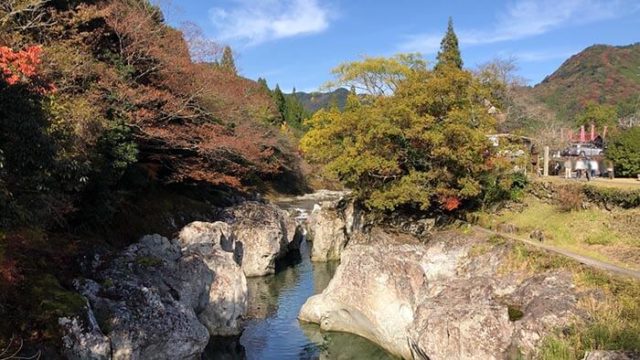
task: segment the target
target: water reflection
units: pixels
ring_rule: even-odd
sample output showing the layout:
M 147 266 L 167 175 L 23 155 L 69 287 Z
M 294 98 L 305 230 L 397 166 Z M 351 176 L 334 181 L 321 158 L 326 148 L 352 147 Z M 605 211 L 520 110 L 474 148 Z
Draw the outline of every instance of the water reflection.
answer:
M 337 267 L 338 262 L 312 263 L 309 259 L 309 247 L 305 241 L 301 247 L 301 257 L 297 259 L 295 265 L 285 267 L 279 266 L 276 275 L 248 279 L 249 301 L 248 316 L 249 320 L 243 333 L 239 338 L 213 338 L 202 357 L 206 360 L 249 359 L 269 360 L 306 359 L 365 359 L 382 360 L 393 358 L 376 345 L 363 338 L 351 334 L 328 332 L 322 332 L 317 325 L 300 323 L 297 318 L 300 308 L 309 297 L 324 290 L 333 276 Z M 309 212 L 318 199 L 329 200 L 339 197 L 341 193 L 327 193 L 320 196 L 312 196 L 284 201 L 278 204 L 283 208 L 289 210 L 299 209 L 303 212 Z
M 326 263 L 310 263 L 308 255 L 308 245 L 302 244 L 303 260 L 296 265 L 284 269 L 275 275 L 248 279 L 249 297 L 249 322 L 240 338 L 230 339 L 213 338 L 202 358 L 207 360 L 246 359 L 263 359 L 267 360 L 302 359 L 393 359 L 388 354 L 374 344 L 363 338 L 353 335 L 344 333 L 322 332 L 317 325 L 300 323 L 297 319 L 298 312 L 307 298 L 324 290 L 334 273 L 338 264 L 334 262 Z

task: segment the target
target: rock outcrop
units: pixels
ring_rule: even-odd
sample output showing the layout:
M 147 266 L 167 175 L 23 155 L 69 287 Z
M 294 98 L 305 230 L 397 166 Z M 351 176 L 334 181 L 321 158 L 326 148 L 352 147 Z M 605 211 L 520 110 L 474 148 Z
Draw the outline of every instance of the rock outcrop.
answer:
M 248 294 L 246 276 L 256 276 L 274 273 L 276 261 L 299 249 L 302 238 L 302 228 L 284 211 L 272 205 L 250 202 L 228 209 L 224 215 L 225 222 L 193 222 L 182 229 L 177 238 L 171 241 L 159 235 L 146 236 L 117 255 L 105 253 L 89 257 L 81 265 L 88 278 L 75 280 L 76 289 L 88 299 L 87 314 L 58 320 L 63 333 L 63 351 L 69 359 L 157 359 L 161 358 L 182 359 L 196 359 L 204 351 L 210 336 L 239 335 L 242 330 L 242 321 L 247 311 Z
M 64 334 L 63 347 L 66 356 L 73 359 L 157 359 L 161 358 L 184 359 L 197 359 L 204 350 L 210 336 L 239 334 L 241 330 L 241 319 L 245 315 L 247 306 L 247 288 L 245 276 L 228 247 L 229 228 L 226 223 L 192 223 L 183 229 L 178 239 L 171 241 L 158 235 L 146 236 L 110 260 L 96 263 L 92 279 L 79 279 L 74 282 L 77 290 L 88 299 L 90 305 L 86 318 L 59 319 Z
M 241 268 L 234 260 L 234 239 L 228 224 L 221 222 L 210 223 L 200 222 L 194 222 L 183 228 L 179 234 L 178 239 L 184 255 L 195 254 L 201 258 L 214 275 L 212 283 L 210 284 L 207 302 L 198 314 L 198 318 L 207 328 L 212 336 L 220 336 L 239 335 L 242 329 L 241 319 L 247 312 L 247 285 L 246 278 Z
M 276 262 L 286 256 L 292 251 L 299 251 L 300 243 L 303 239 L 301 226 L 297 225 L 287 212 L 274 205 L 248 202 L 229 209 L 227 220 L 230 224 L 234 245 L 234 253 L 246 276 L 261 276 L 275 273 Z
M 391 245 L 383 246 L 352 244 L 344 251 L 337 272 L 323 293 L 310 298 L 301 309 L 299 319 L 319 324 L 323 330 L 351 332 L 372 340 L 393 354 L 409 359 L 502 359 L 512 351 L 533 352 L 542 336 L 581 314 L 576 308 L 578 296 L 573 288 L 570 275 L 562 272 L 550 272 L 527 277 L 524 281 L 513 274 L 499 271 L 502 262 L 508 254 L 504 246 L 493 246 L 465 236 L 449 234 L 426 245 Z
M 204 350 L 209 338 L 208 330 L 198 321 L 196 312 L 201 311 L 207 305 L 208 291 L 214 275 L 196 255 L 183 256 L 177 243 L 156 235 L 144 237 L 139 243 L 133 244 L 97 272 L 94 280 L 86 279 L 77 280 L 75 285 L 78 291 L 88 299 L 100 329 L 108 337 L 111 347 L 111 355 L 113 359 L 153 359 L 164 357 L 179 359 L 194 359 Z
M 308 231 L 309 239 L 312 243 L 311 252 L 311 260 L 319 262 L 333 260 L 339 260 L 342 252 L 348 243 L 351 236 L 360 229 L 362 216 L 358 207 L 351 201 L 343 199 L 336 201 L 331 201 L 323 202 L 314 208 L 308 220 Z

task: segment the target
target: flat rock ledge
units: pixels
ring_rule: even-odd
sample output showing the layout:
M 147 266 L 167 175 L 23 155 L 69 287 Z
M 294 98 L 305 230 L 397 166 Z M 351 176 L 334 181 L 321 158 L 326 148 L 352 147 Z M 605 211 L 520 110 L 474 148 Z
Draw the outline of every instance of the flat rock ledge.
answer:
M 323 330 L 349 332 L 365 337 L 397 356 L 407 359 L 502 359 L 513 353 L 532 354 L 544 335 L 584 315 L 576 306 L 579 296 L 573 285 L 571 274 L 563 272 L 547 272 L 522 278 L 500 270 L 508 249 L 498 246 L 475 246 L 479 241 L 466 236 L 449 234 L 433 240 L 428 245 L 410 244 L 399 245 L 390 243 L 384 246 L 353 244 L 344 250 L 337 272 L 323 293 L 309 298 L 300 311 L 299 320 L 319 324 Z

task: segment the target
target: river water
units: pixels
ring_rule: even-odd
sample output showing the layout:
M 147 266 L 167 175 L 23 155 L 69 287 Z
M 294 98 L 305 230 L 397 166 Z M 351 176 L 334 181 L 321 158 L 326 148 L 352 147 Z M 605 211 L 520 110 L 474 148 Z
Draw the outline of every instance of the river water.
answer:
M 321 331 L 317 325 L 302 323 L 296 319 L 301 307 L 309 297 L 323 291 L 336 271 L 337 262 L 321 263 L 314 263 L 310 261 L 308 245 L 304 242 L 301 249 L 301 257 L 296 264 L 279 269 L 275 275 L 248 279 L 249 299 L 248 324 L 239 339 L 213 339 L 202 359 L 258 359 L 262 360 L 311 359 L 364 359 L 371 360 L 394 359 L 374 343 L 353 334 Z M 317 196 L 286 200 L 276 203 L 287 210 L 298 209 L 304 218 L 305 212 L 310 211 L 315 203 L 320 200 Z M 336 194 L 324 194 L 323 199 L 331 199 Z

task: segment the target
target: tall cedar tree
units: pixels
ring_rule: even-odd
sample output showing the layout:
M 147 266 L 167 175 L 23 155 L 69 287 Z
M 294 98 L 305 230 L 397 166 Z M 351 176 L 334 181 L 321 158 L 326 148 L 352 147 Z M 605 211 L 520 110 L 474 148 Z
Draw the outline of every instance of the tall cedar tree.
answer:
M 446 66 L 453 66 L 459 69 L 462 69 L 463 63 L 460 52 L 458 43 L 458 39 L 454 31 L 452 18 L 450 16 L 448 23 L 447 31 L 441 42 L 441 46 L 437 56 L 437 62 L 434 70 L 439 71 Z
M 220 64 L 221 68 L 231 73 L 236 74 L 237 74 L 237 70 L 236 68 L 232 50 L 229 46 L 225 46 L 223 52 L 223 53 Z
M 276 108 L 281 116 L 281 121 L 284 121 L 287 111 L 287 104 L 286 99 L 280 88 L 278 84 L 277 84 L 273 92 L 273 98 L 276 105 Z

